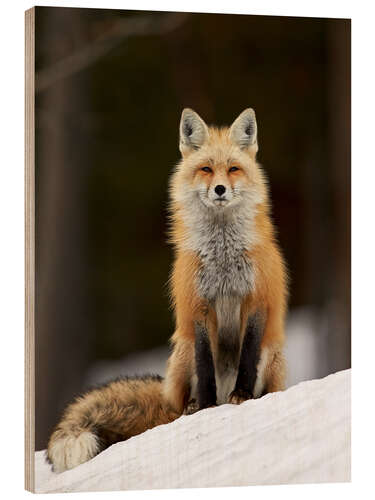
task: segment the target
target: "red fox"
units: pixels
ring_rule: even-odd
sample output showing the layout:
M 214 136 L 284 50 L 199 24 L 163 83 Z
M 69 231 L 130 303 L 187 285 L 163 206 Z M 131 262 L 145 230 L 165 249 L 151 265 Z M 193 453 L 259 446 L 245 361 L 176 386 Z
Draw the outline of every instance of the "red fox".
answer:
M 68 406 L 49 440 L 47 455 L 55 471 L 59 472 L 76 466 L 88 460 L 113 443 L 127 439 L 157 425 L 173 421 L 182 414 L 225 403 L 239 404 L 245 400 L 283 389 L 285 376 L 284 345 L 284 324 L 287 302 L 287 279 L 285 265 L 279 249 L 270 215 L 270 203 L 265 175 L 256 160 L 258 147 L 256 118 L 253 110 L 249 107 L 239 115 L 230 128 L 208 127 L 198 114 L 189 108 L 183 111 L 180 124 L 180 149 L 182 157 L 171 178 L 170 188 L 171 240 L 175 250 L 175 259 L 170 283 L 171 295 L 176 317 L 176 330 L 172 337 L 173 350 L 169 359 L 165 379 L 155 376 L 119 380 L 87 393 Z

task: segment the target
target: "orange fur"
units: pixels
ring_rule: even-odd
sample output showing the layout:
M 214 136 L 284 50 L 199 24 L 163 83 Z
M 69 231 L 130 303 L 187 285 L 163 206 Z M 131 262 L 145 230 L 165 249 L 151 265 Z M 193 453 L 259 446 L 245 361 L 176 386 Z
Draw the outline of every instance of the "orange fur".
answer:
M 285 364 L 282 352 L 284 344 L 284 325 L 287 303 L 287 281 L 285 265 L 275 237 L 275 232 L 270 216 L 269 200 L 267 187 L 263 172 L 256 160 L 257 145 L 249 148 L 245 153 L 237 151 L 231 142 L 228 128 L 209 128 L 206 143 L 196 152 L 183 152 L 183 158 L 171 179 L 171 223 L 170 240 L 175 249 L 175 261 L 170 282 L 171 296 L 176 318 L 176 330 L 172 338 L 173 352 L 168 364 L 166 379 L 164 383 L 164 394 L 168 402 L 180 413 L 184 408 L 189 398 L 191 376 L 194 372 L 194 322 L 203 320 L 208 329 L 214 357 L 217 344 L 216 312 L 209 302 L 199 297 L 196 284 L 196 278 L 201 262 L 197 253 L 186 248 L 185 243 L 190 231 L 183 218 L 183 204 L 179 199 L 178 193 L 198 183 L 205 183 L 208 189 L 211 184 L 220 184 L 224 182 L 233 186 L 234 179 L 242 177 L 243 181 L 257 190 L 262 200 L 258 205 L 255 220 L 256 243 L 246 252 L 255 270 L 256 275 L 255 290 L 243 297 L 241 304 L 241 336 L 243 336 L 247 318 L 257 310 L 264 311 L 267 320 L 260 350 L 267 348 L 268 357 L 265 370 L 265 393 L 284 389 Z M 230 166 L 239 166 L 240 170 L 229 173 Z M 206 164 L 213 171 L 208 173 L 201 170 Z

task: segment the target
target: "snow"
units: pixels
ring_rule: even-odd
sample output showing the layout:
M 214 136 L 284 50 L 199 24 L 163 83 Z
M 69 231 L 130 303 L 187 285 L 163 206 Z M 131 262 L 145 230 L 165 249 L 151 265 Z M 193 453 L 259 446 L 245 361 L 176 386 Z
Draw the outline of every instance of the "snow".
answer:
M 351 370 L 345 370 L 321 379 L 302 382 L 282 392 L 267 395 L 261 399 L 248 401 L 239 406 L 226 405 L 201 411 L 191 416 L 182 416 L 175 422 L 157 427 L 123 442 L 112 446 L 90 461 L 62 474 L 54 474 L 45 459 L 45 452 L 35 452 L 36 488 L 37 493 L 173 488 L 207 487 L 328 482 L 350 482 L 350 388 Z

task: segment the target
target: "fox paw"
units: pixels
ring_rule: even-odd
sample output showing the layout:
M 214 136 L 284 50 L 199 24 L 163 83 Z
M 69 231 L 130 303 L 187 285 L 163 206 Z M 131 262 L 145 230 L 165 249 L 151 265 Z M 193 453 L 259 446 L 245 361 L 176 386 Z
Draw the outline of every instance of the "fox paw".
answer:
M 54 440 L 52 435 L 52 437 L 48 447 L 48 457 L 52 464 L 54 472 L 60 473 L 66 470 L 71 469 L 93 458 L 99 451 L 99 445 L 97 436 L 90 432 L 83 432 L 77 437 L 70 435 L 58 438 Z
M 239 389 L 232 391 L 230 395 L 229 396 L 228 403 L 233 404 L 239 405 L 240 404 L 247 400 L 252 398 L 251 394 L 243 390 Z
M 187 415 L 190 415 L 198 411 L 199 410 L 199 406 L 197 401 L 195 400 L 197 399 L 193 399 L 188 402 L 188 403 L 184 413 Z

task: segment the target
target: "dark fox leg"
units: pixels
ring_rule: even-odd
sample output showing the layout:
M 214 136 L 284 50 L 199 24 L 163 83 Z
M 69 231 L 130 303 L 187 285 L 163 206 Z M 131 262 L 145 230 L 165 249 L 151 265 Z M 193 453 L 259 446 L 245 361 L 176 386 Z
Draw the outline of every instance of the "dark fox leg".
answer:
M 195 323 L 195 334 L 196 338 L 195 343 L 195 356 L 196 372 L 198 380 L 198 403 L 199 409 L 201 409 L 216 405 L 216 391 L 215 372 L 213 359 L 207 330 L 201 323 Z
M 263 317 L 259 314 L 255 314 L 248 319 L 244 338 L 242 346 L 238 373 L 235 388 L 232 392 L 229 398 L 229 403 L 239 404 L 246 400 L 254 397 L 254 388 L 257 377 L 257 367 L 260 357 L 260 345 L 263 334 L 264 324 Z

